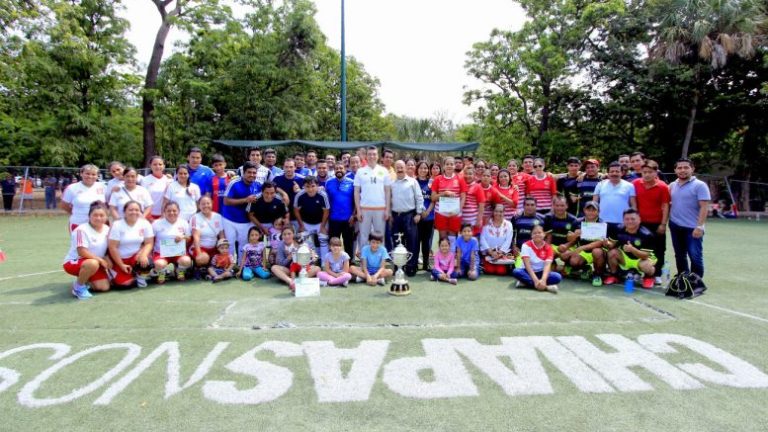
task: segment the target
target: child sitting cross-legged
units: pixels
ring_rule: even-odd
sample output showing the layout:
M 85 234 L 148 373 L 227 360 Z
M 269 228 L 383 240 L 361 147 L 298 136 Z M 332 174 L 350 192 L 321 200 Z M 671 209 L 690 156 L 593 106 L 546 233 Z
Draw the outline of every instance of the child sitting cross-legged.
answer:
M 350 266 L 350 273 L 356 276 L 356 283 L 365 282 L 369 285 L 374 286 L 377 284 L 384 286 L 386 282 L 385 278 L 390 277 L 393 273 L 391 269 L 386 268 L 385 261 L 390 259 L 389 254 L 382 244 L 383 240 L 383 236 L 378 233 L 371 233 L 369 236 L 369 244 L 363 247 L 361 251 L 361 266 Z
M 240 277 L 245 281 L 249 281 L 253 279 L 254 275 L 262 279 L 267 279 L 271 276 L 270 272 L 266 269 L 267 265 L 264 261 L 264 253 L 265 247 L 264 243 L 260 241 L 261 233 L 257 227 L 251 227 L 248 232 L 248 243 L 242 247 L 240 257 L 239 270 L 236 276 Z
M 229 252 L 229 242 L 223 238 L 218 240 L 216 245 L 218 253 L 212 257 L 208 271 L 209 277 L 212 283 L 233 277 L 233 271 L 235 264 L 233 259 Z
M 441 281 L 456 285 L 457 283 L 457 279 L 452 277 L 455 265 L 455 254 L 450 251 L 450 240 L 446 237 L 440 240 L 438 245 L 439 251 L 434 257 L 434 267 L 431 271 L 431 275 L 430 279 L 433 281 Z
M 350 272 L 350 258 L 348 254 L 343 251 L 341 240 L 337 237 L 332 237 L 329 242 L 330 250 L 323 259 L 323 271 L 319 272 L 318 276 L 321 281 L 321 286 L 325 285 L 332 286 L 341 286 L 346 287 L 352 276 Z
M 473 227 L 469 224 L 464 224 L 461 229 L 460 236 L 456 238 L 455 244 L 456 266 L 452 276 L 454 278 L 466 278 L 470 280 L 476 280 L 479 276 L 479 268 L 480 264 L 479 255 L 479 242 L 473 235 Z

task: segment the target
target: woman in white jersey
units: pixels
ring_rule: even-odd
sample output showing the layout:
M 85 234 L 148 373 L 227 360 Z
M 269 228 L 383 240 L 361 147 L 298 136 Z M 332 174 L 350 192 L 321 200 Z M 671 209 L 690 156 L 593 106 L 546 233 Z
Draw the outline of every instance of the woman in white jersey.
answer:
M 123 177 L 125 169 L 126 168 L 124 164 L 118 161 L 113 161 L 108 165 L 108 169 L 109 173 L 112 177 L 106 184 L 106 188 L 105 193 L 106 201 L 107 205 L 110 201 L 112 193 L 118 191 L 123 185 Z
M 190 182 L 189 168 L 185 163 L 176 167 L 176 181 L 172 182 L 166 190 L 164 197 L 165 202 L 173 202 L 178 204 L 180 212 L 180 218 L 187 222 L 197 211 L 197 203 L 201 196 L 201 192 L 199 186 Z
M 145 187 L 138 185 L 138 174 L 135 168 L 131 167 L 124 168 L 122 184 L 116 187 L 116 190 L 112 192 L 109 202 L 109 206 L 111 215 L 114 221 L 124 217 L 123 208 L 128 201 L 136 201 L 142 206 L 142 215 L 145 219 L 150 215 L 153 204 L 152 198 Z
M 91 203 L 98 201 L 105 202 L 105 187 L 103 183 L 97 181 L 99 173 L 99 168 L 92 164 L 88 164 L 81 167 L 80 171 L 81 181 L 69 185 L 64 191 L 60 205 L 62 209 L 70 215 L 69 220 L 69 228 L 71 233 L 79 225 L 89 222 L 88 215 Z
M 152 209 L 150 215 L 147 219 L 151 222 L 162 217 L 162 209 L 163 201 L 167 187 L 173 180 L 164 174 L 165 164 L 163 158 L 159 156 L 153 156 L 150 160 L 150 164 L 151 174 L 143 178 L 140 183 L 144 187 L 148 190 L 152 199 L 153 203 Z
M 211 258 L 217 253 L 216 246 L 217 239 L 224 238 L 223 222 L 221 215 L 213 211 L 212 199 L 207 196 L 203 196 L 199 202 L 199 207 L 200 211 L 191 218 L 190 222 L 192 233 L 192 244 L 189 249 L 189 253 L 194 259 L 195 265 L 199 267 L 204 267 L 208 265 Z
M 107 209 L 105 204 L 99 200 L 90 205 L 88 216 L 89 222 L 80 225 L 71 233 L 71 245 L 63 265 L 64 270 L 69 274 L 77 277 L 72 286 L 72 294 L 79 299 L 87 299 L 92 297 L 87 284 L 95 291 L 108 291 L 110 286 L 107 271 L 113 266 L 107 255 L 108 236 L 109 228 L 106 224 L 107 220 Z
M 113 264 L 112 275 L 114 285 L 125 288 L 130 286 L 135 282 L 138 287 L 147 287 L 146 280 L 152 265 L 151 254 L 154 243 L 154 232 L 149 222 L 141 216 L 141 205 L 134 201 L 130 201 L 124 205 L 124 218 L 114 222 L 110 230 L 108 248 Z
M 186 279 L 186 270 L 192 266 L 192 260 L 187 254 L 187 249 L 191 239 L 191 231 L 189 223 L 180 217 L 179 205 L 175 202 L 167 202 L 164 207 L 163 217 L 152 224 L 155 237 L 153 256 L 154 268 L 157 275 L 157 282 L 161 284 L 165 283 L 167 277 L 175 275 L 177 280 L 182 281 Z M 167 249 L 179 249 L 172 251 Z

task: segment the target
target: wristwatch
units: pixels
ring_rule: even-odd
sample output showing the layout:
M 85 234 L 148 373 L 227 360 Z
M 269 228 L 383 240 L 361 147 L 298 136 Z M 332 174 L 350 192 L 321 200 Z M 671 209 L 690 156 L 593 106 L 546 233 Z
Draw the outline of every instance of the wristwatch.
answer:
M 705 232 L 705 225 L 700 225 L 695 228 L 698 229 L 703 232 Z

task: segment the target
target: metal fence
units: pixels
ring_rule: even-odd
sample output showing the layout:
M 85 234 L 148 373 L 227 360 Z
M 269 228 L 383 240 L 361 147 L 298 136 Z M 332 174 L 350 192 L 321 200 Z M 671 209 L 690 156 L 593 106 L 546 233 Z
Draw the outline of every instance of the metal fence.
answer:
M 0 166 L 0 175 L 5 211 L 19 213 L 56 212 L 58 208 L 63 190 L 70 184 L 79 180 L 79 168 L 71 167 L 5 166 Z M 698 178 L 709 185 L 713 201 L 713 208 L 715 215 L 720 216 L 734 212 L 753 212 L 768 213 L 768 183 L 750 182 L 729 177 L 704 174 L 696 174 Z M 107 169 L 101 169 L 100 180 L 109 181 L 111 177 Z M 673 181 L 676 177 L 674 173 L 662 173 L 664 181 Z M 140 173 L 147 175 L 149 169 L 140 169 Z M 166 168 L 166 172 L 172 173 L 174 168 Z

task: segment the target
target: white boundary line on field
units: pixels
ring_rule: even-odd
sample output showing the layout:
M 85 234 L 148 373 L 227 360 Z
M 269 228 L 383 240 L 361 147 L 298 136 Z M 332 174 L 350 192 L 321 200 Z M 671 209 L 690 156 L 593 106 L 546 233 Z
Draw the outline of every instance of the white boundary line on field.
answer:
M 20 278 L 35 276 L 50 274 L 55 273 L 61 272 L 64 271 L 60 269 L 58 270 L 53 270 L 49 271 L 18 275 L 14 276 L 0 278 L 0 281 L 2 281 Z
M 734 315 L 758 321 L 768 323 L 768 319 L 758 316 L 749 314 L 735 310 L 702 302 L 695 300 L 685 300 L 686 302 L 694 304 L 700 305 L 725 312 Z M 660 292 L 652 291 L 647 291 L 647 293 L 651 294 L 664 296 L 665 294 Z

